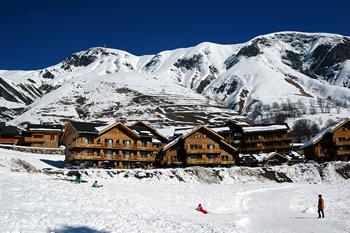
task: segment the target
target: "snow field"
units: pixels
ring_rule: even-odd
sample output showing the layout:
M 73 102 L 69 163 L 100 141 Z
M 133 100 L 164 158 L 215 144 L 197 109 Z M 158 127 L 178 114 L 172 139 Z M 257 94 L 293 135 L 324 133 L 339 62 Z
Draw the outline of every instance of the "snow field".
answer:
M 261 184 L 263 183 L 230 185 L 222 184 L 158 184 L 121 182 L 114 179 L 98 180 L 105 187 L 98 189 L 91 188 L 92 180 L 87 183 L 77 184 L 64 180 L 54 178 L 40 174 L 12 173 L 6 173 L 0 177 L 0 188 L 1 192 L 0 205 L 1 218 L 0 225 L 2 232 L 61 232 L 65 229 L 70 228 L 76 233 L 82 227 L 100 232 L 322 232 L 348 232 L 350 225 L 348 207 L 350 203 L 349 183 L 335 184 Z M 322 193 L 326 201 L 325 219 L 316 219 L 317 193 Z M 204 215 L 194 210 L 199 202 L 211 213 Z
M 301 232 L 336 233 L 349 232 L 350 225 L 348 205 L 350 206 L 349 182 L 336 174 L 334 169 L 338 164 L 326 164 L 323 170 L 324 176 L 320 178 L 314 164 L 307 164 L 294 167 L 283 166 L 272 168 L 293 178 L 294 183 L 278 183 L 258 178 L 251 167 L 251 173 L 244 174 L 242 168 L 234 168 L 219 170 L 222 180 L 214 179 L 209 169 L 192 168 L 192 173 L 179 168 L 176 174 L 182 177 L 184 182 L 168 178 L 173 174 L 170 169 L 153 170 L 154 175 L 162 171 L 161 175 L 139 180 L 136 176 L 145 176 L 150 171 L 134 170 L 126 170 L 113 177 L 108 175 L 111 170 L 88 169 L 83 171 L 83 178 L 87 183 L 75 184 L 67 179 L 75 179 L 58 172 L 68 170 L 54 168 L 64 156 L 30 154 L 0 149 L 0 232 L 55 232 L 59 233 L 76 232 L 231 232 L 243 233 L 247 232 L 282 233 Z M 320 192 L 326 200 L 325 219 L 317 219 L 317 196 Z M 39 169 L 51 169 L 51 174 L 20 172 L 22 164 Z M 204 215 L 194 210 L 200 202 L 210 214 Z M 97 189 L 90 187 L 95 179 L 104 187 Z

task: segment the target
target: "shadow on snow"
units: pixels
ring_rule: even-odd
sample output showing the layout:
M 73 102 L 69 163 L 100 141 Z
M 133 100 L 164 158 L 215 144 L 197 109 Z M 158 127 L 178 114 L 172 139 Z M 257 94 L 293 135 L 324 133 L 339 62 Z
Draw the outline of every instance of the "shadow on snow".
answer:
M 75 226 L 77 227 L 69 226 L 64 226 L 58 229 L 51 229 L 46 232 L 49 233 L 53 233 L 51 232 L 58 233 L 110 233 L 109 231 L 99 230 L 94 229 L 89 227 L 83 226 Z
M 39 160 L 51 166 L 53 166 L 57 168 L 64 168 L 64 161 L 56 160 L 58 161 L 45 159 L 41 159 Z

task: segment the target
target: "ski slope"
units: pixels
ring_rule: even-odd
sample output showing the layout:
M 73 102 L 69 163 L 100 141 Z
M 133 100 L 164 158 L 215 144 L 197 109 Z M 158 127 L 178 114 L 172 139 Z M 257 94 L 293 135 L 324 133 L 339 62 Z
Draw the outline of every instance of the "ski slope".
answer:
M 11 172 L 5 161 L 23 157 L 22 153 L 10 155 L 1 149 L 0 160 L 0 228 L 2 233 L 17 232 L 119 232 L 231 232 L 244 233 L 248 232 L 281 233 L 303 232 L 334 233 L 348 233 L 350 228 L 349 214 L 350 198 L 349 190 L 350 184 L 347 180 L 315 183 L 294 183 L 254 182 L 229 184 L 215 184 L 159 181 L 159 182 L 122 178 L 82 176 L 88 183 L 76 184 L 68 181 L 59 175 L 55 176 L 50 176 L 39 173 Z M 317 219 L 317 196 L 321 192 L 326 200 L 325 219 Z M 35 161 L 35 155 L 24 161 L 30 162 L 38 168 L 50 168 L 54 171 L 54 166 Z M 200 202 L 209 212 L 206 216 L 194 210 Z M 105 186 L 99 189 L 90 188 L 95 179 Z M 51 159 L 57 161 L 57 156 Z

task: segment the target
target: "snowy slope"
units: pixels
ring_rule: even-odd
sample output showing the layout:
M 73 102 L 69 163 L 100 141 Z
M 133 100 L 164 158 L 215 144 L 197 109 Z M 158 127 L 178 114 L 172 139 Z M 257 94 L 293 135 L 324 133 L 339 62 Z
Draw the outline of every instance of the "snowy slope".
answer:
M 0 167 L 0 231 L 5 233 L 14 232 L 153 232 L 224 232 L 255 233 L 259 232 L 272 233 L 312 232 L 325 233 L 347 233 L 350 227 L 348 206 L 350 205 L 349 184 L 348 180 L 333 179 L 330 175 L 328 180 L 313 182 L 314 176 L 313 170 L 307 175 L 307 169 L 303 171 L 311 180 L 292 183 L 279 183 L 262 181 L 257 179 L 252 179 L 248 182 L 222 183 L 198 182 L 188 179 L 191 175 L 195 177 L 196 172 L 188 173 L 186 182 L 175 182 L 171 180 L 147 179 L 137 179 L 132 177 L 133 171 L 141 174 L 142 170 L 132 170 L 128 173 L 124 172 L 115 177 L 107 176 L 114 170 L 97 170 L 91 169 L 83 171 L 83 178 L 87 183 L 77 184 L 68 181 L 65 176 L 55 173 L 60 169 L 54 169 L 47 161 L 49 156 L 33 155 L 29 159 L 25 153 L 18 152 L 10 153 L 1 148 Z M 13 172 L 9 169 L 14 165 L 5 162 L 12 159 L 22 159 L 41 169 L 45 168 L 51 168 L 51 175 L 45 175 L 41 173 Z M 324 195 L 326 204 L 325 219 L 317 219 L 317 196 L 320 192 Z M 199 213 L 195 209 L 200 202 L 210 213 L 206 215 Z M 90 188 L 94 180 L 105 186 L 99 189 Z M 165 176 L 168 169 L 152 171 Z M 210 175 L 202 173 L 202 179 L 210 179 Z M 244 174 L 236 174 L 238 181 Z M 53 156 L 50 160 L 55 161 L 59 159 Z M 40 162 L 43 158 L 47 165 Z
M 211 118 L 215 121 L 235 115 L 234 111 L 224 110 L 228 108 L 257 118 L 251 114 L 257 104 L 285 103 L 289 100 L 293 103 L 301 102 L 305 103 L 307 110 L 304 114 L 310 114 L 311 103 L 321 99 L 331 106 L 338 117 L 350 114 L 347 107 L 350 100 L 349 80 L 350 76 L 350 38 L 340 35 L 320 33 L 279 32 L 257 37 L 245 43 L 233 45 L 221 45 L 205 42 L 193 47 L 161 52 L 155 55 L 135 56 L 122 50 L 103 48 L 93 48 L 73 54 L 62 62 L 42 70 L 32 71 L 0 71 L 0 100 L 1 116 L 7 119 L 13 119 L 14 125 L 29 121 L 50 121 L 61 122 L 68 119 L 97 120 L 111 121 L 117 118 L 134 118 L 155 121 L 162 119 L 162 124 L 169 125 L 180 124 L 207 123 Z

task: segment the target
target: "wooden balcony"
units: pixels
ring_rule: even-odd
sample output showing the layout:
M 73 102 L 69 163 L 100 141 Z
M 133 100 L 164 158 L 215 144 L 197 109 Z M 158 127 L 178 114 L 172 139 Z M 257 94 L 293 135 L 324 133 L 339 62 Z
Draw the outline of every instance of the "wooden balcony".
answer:
M 0 138 L 0 143 L 9 144 L 16 144 L 18 143 L 20 139 L 18 138 Z
M 143 156 L 137 155 L 113 155 L 109 156 L 105 154 L 100 154 L 95 152 L 90 154 L 84 153 L 75 153 L 71 155 L 69 159 L 72 160 L 85 160 L 104 161 L 119 161 L 138 162 L 155 162 L 155 160 L 156 156 L 154 155 Z
M 24 140 L 25 142 L 32 143 L 40 143 L 44 142 L 51 141 L 49 138 L 45 137 L 38 138 L 32 137 L 25 137 Z
M 234 161 L 230 160 L 222 160 L 218 158 L 211 159 L 207 158 L 198 159 L 190 158 L 186 158 L 186 163 L 189 165 L 233 165 L 234 163 Z
M 134 145 L 130 145 L 115 143 L 109 144 L 105 143 L 97 144 L 92 144 L 76 142 L 73 142 L 69 147 L 70 149 L 75 148 L 87 148 L 106 149 L 112 149 L 127 150 L 131 150 L 150 151 L 158 151 L 159 149 L 159 147 L 155 146 L 146 146 Z
M 338 156 L 350 155 L 350 150 L 336 150 L 335 154 Z
M 284 137 L 268 138 L 252 139 L 245 139 L 244 142 L 247 143 L 257 143 L 262 142 L 262 143 L 266 142 L 270 142 L 287 141 L 291 141 L 291 138 L 286 136 Z
M 335 146 L 350 146 L 350 141 L 341 141 L 341 142 L 337 140 L 335 142 Z
M 185 154 L 220 154 L 222 150 L 218 148 L 187 148 L 185 152 L 187 153 Z

